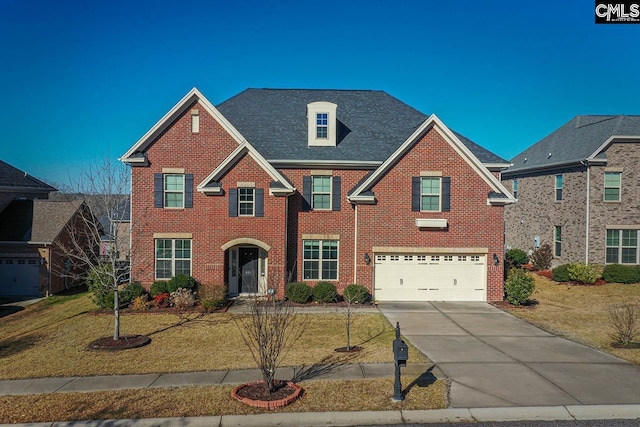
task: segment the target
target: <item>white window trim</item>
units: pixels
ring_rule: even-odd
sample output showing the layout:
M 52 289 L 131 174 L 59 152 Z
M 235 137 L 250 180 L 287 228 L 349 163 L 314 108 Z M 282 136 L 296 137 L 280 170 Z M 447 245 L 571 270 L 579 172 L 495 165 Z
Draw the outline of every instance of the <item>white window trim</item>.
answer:
M 607 243 L 607 239 L 605 234 L 605 264 L 615 264 L 632 265 L 636 265 L 639 263 L 640 243 L 638 240 L 638 235 L 640 232 L 636 229 L 608 229 L 605 231 L 614 231 L 618 232 L 618 240 L 619 244 L 615 246 L 609 246 Z M 623 246 L 623 231 L 636 231 L 636 246 Z M 631 248 L 635 248 L 635 261 L 632 263 L 623 262 L 623 249 L 629 249 Z M 611 248 L 615 248 L 617 251 L 617 261 L 613 262 L 607 262 L 606 257 L 607 249 Z
M 557 203 L 558 202 L 562 201 L 564 198 L 564 175 L 562 174 L 556 174 L 554 177 L 554 199 Z M 560 177 L 561 182 L 561 186 L 558 186 L 558 177 Z M 558 198 L 558 190 L 562 191 L 561 192 L 561 196 L 562 197 Z
M 554 243 L 553 252 L 554 256 L 559 258 L 562 257 L 562 226 L 554 226 L 553 231 L 553 235 Z M 560 240 L 557 240 L 557 236 L 556 231 L 558 228 L 560 231 Z M 560 255 L 557 254 L 557 244 L 560 244 Z
M 254 217 L 256 210 L 256 196 L 255 187 L 238 187 L 237 190 L 238 206 L 237 208 L 239 217 Z M 241 190 L 251 190 L 252 198 L 251 202 L 241 200 Z M 247 205 L 251 204 L 251 214 L 241 214 L 241 205 Z
M 618 171 L 605 171 L 603 177 L 604 181 L 603 182 L 603 201 L 609 203 L 619 203 L 621 200 L 622 191 L 621 193 L 622 182 L 622 172 Z M 619 176 L 619 185 L 616 187 L 607 187 L 606 184 L 606 175 L 608 174 L 615 174 Z M 616 200 L 606 200 L 606 189 L 609 188 L 617 188 L 618 190 L 618 199 Z
M 317 211 L 331 211 L 333 207 L 332 203 L 333 201 L 333 176 L 328 177 L 329 179 L 329 208 L 319 208 L 315 207 L 315 203 L 314 194 L 324 195 L 328 193 L 322 192 L 314 192 L 314 180 L 317 178 L 327 178 L 327 175 L 312 175 L 311 180 L 311 205 L 312 210 Z
M 420 212 L 442 212 L 442 178 L 438 176 L 429 176 L 427 177 L 420 177 Z M 438 199 L 438 210 L 428 210 L 424 209 L 422 197 L 425 196 L 434 196 L 437 194 L 431 193 L 423 193 L 422 190 L 423 187 L 422 183 L 426 179 L 437 179 L 439 183 L 439 190 L 437 195 Z
M 519 183 L 517 179 L 514 179 L 512 182 L 512 191 L 514 198 L 518 199 L 519 187 Z
M 316 239 L 304 239 L 302 242 L 302 274 L 303 280 L 316 281 L 328 281 L 335 282 L 339 281 L 340 275 L 340 240 L 326 239 L 322 240 Z M 323 278 L 322 275 L 323 270 L 322 268 L 323 256 L 322 258 L 323 246 L 323 242 L 327 242 L 329 241 L 336 242 L 337 258 L 335 259 L 336 265 L 336 279 Z M 304 258 L 304 247 L 305 241 L 317 241 L 319 244 L 319 259 L 308 259 Z M 318 279 L 305 279 L 305 271 L 304 267 L 305 261 L 318 262 Z M 334 261 L 333 259 L 329 259 L 326 261 Z
M 168 280 L 176 275 L 176 270 L 175 266 L 177 260 L 183 261 L 189 259 L 189 275 L 192 275 L 193 271 L 192 269 L 193 249 L 193 239 L 171 238 L 154 238 L 154 276 L 155 280 Z M 190 243 L 190 247 L 189 251 L 191 256 L 188 258 L 176 258 L 175 254 L 176 252 L 175 245 L 177 240 L 188 240 Z M 171 258 L 157 258 L 157 244 L 158 240 L 171 240 Z M 162 261 L 171 261 L 171 277 L 157 277 L 158 269 L 157 264 L 159 260 Z
M 163 207 L 166 209 L 184 209 L 185 207 L 185 173 L 163 173 Z M 172 190 L 166 190 L 167 180 L 168 176 L 180 176 L 182 179 L 182 191 Z M 182 202 L 181 206 L 167 206 L 167 194 L 182 194 Z

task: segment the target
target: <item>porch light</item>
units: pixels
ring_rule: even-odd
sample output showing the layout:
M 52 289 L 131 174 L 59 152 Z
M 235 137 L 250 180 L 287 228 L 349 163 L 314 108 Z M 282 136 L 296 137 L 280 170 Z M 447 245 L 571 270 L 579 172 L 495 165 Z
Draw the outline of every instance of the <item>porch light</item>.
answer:
M 371 259 L 368 253 L 365 253 L 364 256 L 364 260 L 366 265 L 370 265 Z
M 495 266 L 499 265 L 499 259 L 497 255 L 497 254 L 494 253 L 493 256 L 493 261 Z

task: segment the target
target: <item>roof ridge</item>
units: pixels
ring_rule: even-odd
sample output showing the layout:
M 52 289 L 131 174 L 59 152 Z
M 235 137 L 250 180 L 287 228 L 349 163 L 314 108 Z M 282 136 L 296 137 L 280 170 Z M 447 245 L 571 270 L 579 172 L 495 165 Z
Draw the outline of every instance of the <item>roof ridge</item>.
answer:
M 577 116 L 576 117 L 577 121 L 575 125 L 575 128 L 580 128 L 585 127 L 604 122 L 605 121 L 616 119 L 619 115 L 579 115 Z M 603 118 L 602 119 L 590 123 L 582 124 L 581 125 L 582 118 L 597 118 L 599 117 Z
M 328 91 L 357 92 L 384 92 L 383 90 L 373 89 L 340 89 L 318 88 L 246 88 L 245 90 L 262 90 L 285 91 Z

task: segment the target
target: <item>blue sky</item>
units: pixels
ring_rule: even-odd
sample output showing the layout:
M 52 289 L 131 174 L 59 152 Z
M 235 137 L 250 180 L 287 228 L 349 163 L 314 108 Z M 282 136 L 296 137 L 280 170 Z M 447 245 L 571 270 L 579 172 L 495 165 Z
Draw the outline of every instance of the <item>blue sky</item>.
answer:
M 79 176 L 82 165 L 107 157 L 118 158 L 194 86 L 216 105 L 247 88 L 381 89 L 423 112 L 437 114 L 445 124 L 508 160 L 578 114 L 640 114 L 640 25 L 594 25 L 594 1 L 533 2 L 460 0 L 453 2 L 423 0 L 261 1 L 139 1 L 0 0 L 0 147 L 0 159 L 52 184 L 66 184 Z

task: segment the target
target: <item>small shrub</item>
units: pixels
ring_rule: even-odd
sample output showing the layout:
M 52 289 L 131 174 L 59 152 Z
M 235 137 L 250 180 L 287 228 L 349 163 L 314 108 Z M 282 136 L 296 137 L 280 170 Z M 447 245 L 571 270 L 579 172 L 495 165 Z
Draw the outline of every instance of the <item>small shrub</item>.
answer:
M 575 263 L 571 263 L 567 268 L 570 280 L 584 284 L 594 284 L 601 275 L 602 270 L 600 266 L 593 264 Z
M 324 282 L 318 282 L 313 288 L 313 297 L 314 301 L 321 303 L 331 303 L 336 301 L 338 296 L 336 286 L 332 283 L 322 281 Z
M 120 295 L 121 301 L 125 304 L 132 302 L 135 299 L 141 296 L 147 296 L 147 290 L 138 282 L 134 281 L 125 286 Z
M 535 283 L 533 277 L 528 273 L 521 269 L 513 268 L 515 269 L 510 270 L 508 277 L 505 283 L 505 288 L 506 298 L 508 302 L 514 305 L 521 305 L 526 303 L 535 290 Z
M 554 281 L 559 282 L 568 282 L 571 280 L 570 277 L 568 270 L 569 264 L 564 264 L 557 267 L 552 270 L 552 277 Z
M 528 263 L 529 259 L 527 253 L 523 250 L 513 248 L 515 249 L 509 249 L 506 253 L 507 268 L 519 268 L 524 264 Z
M 171 293 L 176 291 L 180 288 L 187 289 L 196 292 L 198 287 L 197 281 L 191 276 L 184 274 L 180 274 L 171 278 L 167 284 L 167 292 Z
M 614 343 L 621 345 L 628 345 L 633 343 L 635 336 L 639 333 L 637 324 L 638 320 L 638 316 L 636 306 L 629 304 L 609 309 L 609 316 L 611 331 L 610 336 L 614 341 Z
M 155 295 L 153 298 L 155 304 L 159 307 L 168 307 L 170 304 L 170 294 L 168 293 L 162 293 Z
M 350 284 L 344 289 L 343 294 L 343 299 L 348 302 L 358 304 L 364 303 L 369 300 L 371 296 L 367 288 L 361 285 L 357 284 Z
M 532 264 L 534 269 L 539 271 L 548 269 L 551 265 L 553 258 L 553 252 L 550 245 L 545 243 L 538 248 L 534 250 L 530 258 Z
M 180 309 L 185 309 L 194 306 L 196 301 L 193 291 L 189 289 L 183 288 L 179 288 L 170 294 L 171 301 L 171 305 L 172 305 Z
M 288 284 L 286 292 L 286 297 L 290 300 L 294 302 L 303 304 L 309 301 L 312 295 L 312 288 L 304 282 L 293 282 Z
M 604 267 L 602 274 L 604 280 L 610 283 L 624 283 L 622 284 L 636 283 L 640 282 L 640 268 L 637 266 L 630 266 L 618 264 L 609 264 Z
M 112 277 L 112 270 L 110 265 L 101 265 L 90 270 L 87 281 L 88 290 L 93 293 L 93 302 L 99 307 L 105 309 L 114 309 L 114 293 L 110 285 L 113 282 Z
M 199 296 L 200 302 L 206 312 L 212 312 L 225 306 L 228 298 L 228 287 L 225 285 L 214 285 L 207 284 L 199 286 Z
M 158 281 L 154 281 L 150 288 L 150 294 L 154 297 L 158 295 L 168 293 L 168 282 L 159 280 Z
M 136 311 L 144 311 L 149 309 L 150 305 L 146 293 L 145 295 L 141 295 L 135 298 L 131 301 L 130 306 L 131 310 Z

